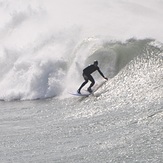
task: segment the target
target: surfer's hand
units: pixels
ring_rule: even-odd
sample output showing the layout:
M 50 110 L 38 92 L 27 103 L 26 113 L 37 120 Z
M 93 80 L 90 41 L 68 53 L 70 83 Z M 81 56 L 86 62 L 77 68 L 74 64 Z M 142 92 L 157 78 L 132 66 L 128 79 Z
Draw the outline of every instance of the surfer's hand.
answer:
M 105 76 L 104 79 L 108 80 L 107 76 L 106 78 Z

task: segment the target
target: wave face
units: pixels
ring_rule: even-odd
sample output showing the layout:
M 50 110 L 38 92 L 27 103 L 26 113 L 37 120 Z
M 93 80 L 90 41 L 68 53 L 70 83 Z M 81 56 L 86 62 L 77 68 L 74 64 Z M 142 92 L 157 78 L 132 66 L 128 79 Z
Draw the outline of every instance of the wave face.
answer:
M 114 2 L 106 0 L 101 1 L 71 0 L 68 2 L 51 0 L 43 1 L 37 0 L 35 1 L 31 0 L 27 2 L 18 1 L 13 3 L 12 0 L 1 0 L 0 14 L 2 18 L 0 25 L 0 84 L 0 99 L 5 101 L 16 100 L 30 100 L 47 98 L 57 96 L 61 96 L 66 91 L 71 89 L 76 90 L 81 83 L 82 79 L 81 74 L 83 68 L 95 60 L 99 60 L 99 65 L 104 74 L 112 79 L 120 73 L 124 72 L 124 67 L 129 67 L 131 60 L 134 66 L 145 63 L 135 63 L 141 55 L 149 59 L 154 55 L 158 55 L 161 61 L 160 57 L 162 53 L 162 38 L 160 34 L 163 28 L 162 18 L 163 16 L 163 5 L 162 1 L 146 0 L 134 2 L 124 1 L 116 1 Z M 100 80 L 99 74 L 95 74 L 96 80 Z M 162 65 L 157 64 L 158 67 Z

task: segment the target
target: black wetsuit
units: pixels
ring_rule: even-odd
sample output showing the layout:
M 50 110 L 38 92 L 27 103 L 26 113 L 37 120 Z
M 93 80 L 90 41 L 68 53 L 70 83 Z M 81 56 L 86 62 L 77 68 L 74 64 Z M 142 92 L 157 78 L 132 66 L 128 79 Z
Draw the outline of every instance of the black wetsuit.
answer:
M 99 67 L 94 65 L 93 63 L 92 65 L 91 65 L 87 67 L 83 70 L 83 76 L 85 80 L 82 84 L 78 90 L 80 93 L 81 88 L 88 82 L 89 79 L 91 82 L 91 83 L 88 89 L 92 89 L 91 88 L 95 83 L 95 82 L 92 76 L 90 75 L 97 70 L 101 75 L 103 77 L 104 77 L 103 73 L 100 71 Z
M 99 67 L 97 66 L 91 65 L 87 67 L 83 70 L 83 72 L 85 75 L 89 75 L 93 73 L 94 71 L 99 70 Z

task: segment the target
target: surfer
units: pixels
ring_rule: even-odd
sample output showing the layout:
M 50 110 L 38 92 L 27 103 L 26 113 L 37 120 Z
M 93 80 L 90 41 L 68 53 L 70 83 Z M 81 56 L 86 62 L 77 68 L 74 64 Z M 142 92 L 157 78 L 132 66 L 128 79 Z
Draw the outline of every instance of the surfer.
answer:
M 94 61 L 94 63 L 87 67 L 83 70 L 83 77 L 85 81 L 83 82 L 77 91 L 80 95 L 82 93 L 80 92 L 83 86 L 84 87 L 87 83 L 89 81 L 91 81 L 91 83 L 87 90 L 88 92 L 92 93 L 92 89 L 91 88 L 95 83 L 95 81 L 91 74 L 95 71 L 97 70 L 104 79 L 108 80 L 108 78 L 104 76 L 99 67 L 98 66 L 98 61 Z

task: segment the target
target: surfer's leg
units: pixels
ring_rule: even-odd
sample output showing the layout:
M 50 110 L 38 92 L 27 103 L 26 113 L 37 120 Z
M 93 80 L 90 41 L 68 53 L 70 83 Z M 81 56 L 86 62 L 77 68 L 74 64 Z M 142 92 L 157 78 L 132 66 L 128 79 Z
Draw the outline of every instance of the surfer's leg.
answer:
M 86 82 L 83 82 L 79 89 L 77 91 L 79 94 L 82 88 L 83 87 L 87 84 L 88 80 L 84 81 Z
M 88 82 L 88 78 L 84 73 L 83 76 L 85 80 L 77 91 L 79 94 L 80 92 L 83 86 L 84 87 Z
M 92 82 L 91 83 L 87 90 L 91 93 L 92 92 L 91 88 L 95 83 L 95 81 L 91 75 L 87 77 L 89 78 L 88 79 Z

